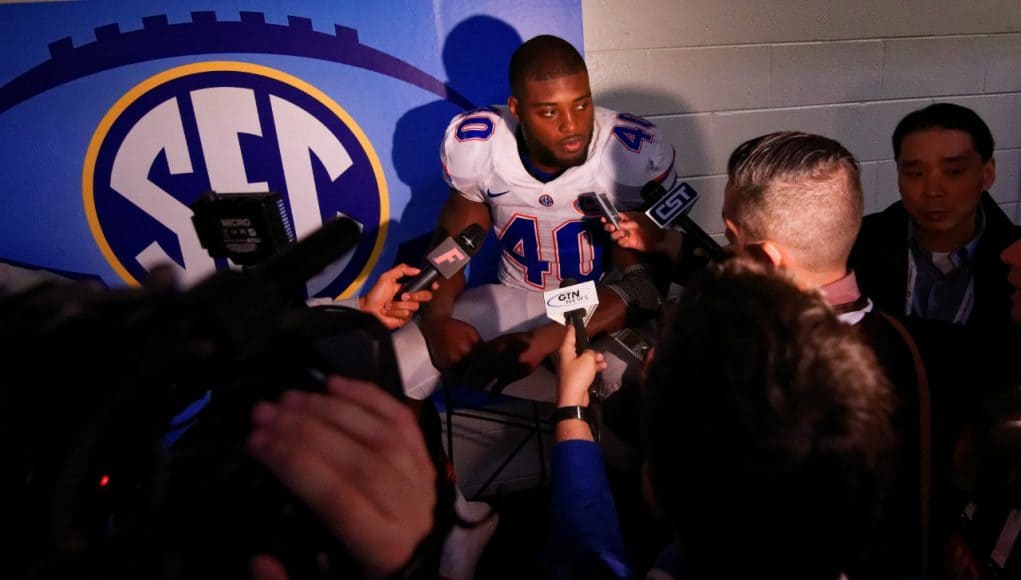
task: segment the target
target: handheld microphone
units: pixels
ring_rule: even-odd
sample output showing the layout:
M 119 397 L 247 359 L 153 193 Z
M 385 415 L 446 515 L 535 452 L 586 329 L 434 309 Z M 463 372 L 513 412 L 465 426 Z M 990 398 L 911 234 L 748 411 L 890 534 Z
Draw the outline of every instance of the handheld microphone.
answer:
M 618 211 L 605 193 L 587 192 L 578 195 L 578 206 L 587 217 L 597 217 L 600 215 L 604 216 L 615 228 L 620 228 L 620 216 Z
M 399 300 L 402 294 L 416 292 L 430 287 L 433 282 L 441 275 L 446 279 L 450 279 L 467 264 L 470 259 L 477 251 L 484 240 L 486 233 L 480 224 L 471 224 L 454 237 L 447 237 L 429 252 L 426 257 L 426 263 L 422 268 L 421 272 L 403 285 L 394 296 L 394 300 Z
M 676 221 L 683 231 L 694 239 L 696 243 L 707 251 L 712 259 L 717 260 L 725 256 L 722 248 L 715 240 L 687 215 L 687 211 L 694 205 L 698 198 L 698 192 L 685 182 L 681 182 L 669 191 L 660 183 L 651 181 L 642 188 L 641 194 L 646 201 L 652 203 L 644 214 L 663 230 Z
M 559 289 L 548 291 L 544 293 L 547 317 L 561 324 L 573 324 L 576 331 L 576 350 L 579 354 L 589 347 L 585 324 L 591 317 L 599 303 L 597 290 L 593 281 L 589 281 L 579 284 L 573 279 L 568 279 L 563 280 Z

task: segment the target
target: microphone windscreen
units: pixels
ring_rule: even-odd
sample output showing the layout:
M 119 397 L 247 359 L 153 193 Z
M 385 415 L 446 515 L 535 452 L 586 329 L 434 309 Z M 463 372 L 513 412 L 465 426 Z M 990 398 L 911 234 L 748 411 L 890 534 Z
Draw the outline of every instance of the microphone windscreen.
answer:
M 483 242 L 486 235 L 486 231 L 481 225 L 473 223 L 462 230 L 454 239 L 462 249 L 470 256 L 474 255 Z

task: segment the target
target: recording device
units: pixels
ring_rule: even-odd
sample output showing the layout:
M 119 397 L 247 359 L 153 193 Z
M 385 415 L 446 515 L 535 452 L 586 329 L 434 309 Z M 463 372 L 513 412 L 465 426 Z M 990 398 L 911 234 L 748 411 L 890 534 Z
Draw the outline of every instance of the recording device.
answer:
M 623 328 L 611 334 L 612 339 L 631 357 L 636 361 L 642 362 L 651 348 L 651 343 L 631 328 Z
M 580 353 L 588 347 L 588 341 L 585 325 L 594 313 L 599 304 L 598 293 L 594 281 L 589 281 L 579 284 L 572 278 L 563 280 L 559 289 L 548 291 L 544 293 L 547 317 L 563 325 L 571 324 L 576 328 L 577 352 Z
M 592 217 L 600 215 L 604 217 L 616 228 L 620 229 L 620 217 L 619 212 L 605 193 L 586 192 L 579 195 L 578 200 L 579 206 L 586 215 Z
M 662 229 L 669 227 L 675 222 L 695 243 L 706 251 L 712 260 L 720 260 L 725 256 L 725 252 L 716 241 L 685 213 L 690 210 L 698 199 L 698 193 L 687 182 L 681 182 L 673 186 L 669 191 L 661 184 L 655 181 L 651 181 L 643 187 L 641 195 L 650 206 L 645 212 L 646 216 Z
M 338 374 L 374 383 L 398 398 L 403 396 L 389 332 L 370 315 L 340 307 L 311 309 L 297 306 L 289 298 L 300 293 L 306 279 L 348 251 L 359 240 L 356 223 L 340 217 L 279 255 L 244 271 L 223 270 L 188 290 L 108 290 L 69 284 L 47 284 L 0 300 L 0 362 L 6 370 L 0 390 L 0 450 L 6 462 L 0 500 L 8 527 L 17 532 L 8 542 L 6 569 L 13 578 L 210 579 L 246 577 L 249 558 L 262 552 L 278 556 L 294 578 L 345 578 L 357 574 L 355 561 L 315 516 L 245 452 L 251 405 L 260 400 L 274 400 L 286 389 L 322 390 L 323 375 Z M 452 517 L 452 488 L 439 494 L 437 538 L 445 535 Z M 205 407 L 183 424 L 175 441 L 166 437 L 171 420 L 196 403 Z
M 201 245 L 214 258 L 228 258 L 236 264 L 244 266 L 253 266 L 277 254 L 295 242 L 294 230 L 279 193 L 218 193 L 211 191 L 205 193 L 190 206 L 193 211 L 192 221 Z
M 416 292 L 430 287 L 433 282 L 441 275 L 448 280 L 466 266 L 470 259 L 478 250 L 485 238 L 487 232 L 478 224 L 471 224 L 453 238 L 447 237 L 426 255 L 426 263 L 419 274 L 401 286 L 394 298 L 399 299 L 402 294 Z

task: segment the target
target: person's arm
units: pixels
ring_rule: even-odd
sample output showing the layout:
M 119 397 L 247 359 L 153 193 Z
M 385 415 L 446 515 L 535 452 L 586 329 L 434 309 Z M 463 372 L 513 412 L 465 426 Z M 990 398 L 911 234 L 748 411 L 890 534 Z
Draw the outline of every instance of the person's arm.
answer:
M 595 443 L 588 423 L 578 419 L 559 420 L 555 426 L 556 443 L 551 460 L 552 475 L 549 534 L 545 552 L 544 578 L 600 577 L 631 578 L 633 573 L 628 563 L 613 500 L 599 448 Z M 597 372 L 607 367 L 602 355 L 588 349 L 579 356 L 575 351 L 575 330 L 569 326 L 559 351 L 558 390 L 557 407 L 588 406 L 588 390 Z
M 468 323 L 452 318 L 454 303 L 467 284 L 463 269 L 449 279 L 440 279 L 430 302 L 422 309 L 419 325 L 430 351 L 436 369 L 445 370 L 461 361 L 481 339 L 476 329 Z M 441 239 L 447 236 L 455 235 L 471 224 L 478 224 L 488 231 L 491 225 L 491 218 L 486 204 L 469 200 L 455 190 L 451 190 L 450 196 L 441 212 L 438 224 L 436 238 Z
M 413 414 L 407 407 L 376 386 L 360 381 L 332 376 L 327 381 L 327 394 L 293 391 L 287 392 L 278 403 L 260 403 L 252 410 L 252 431 L 247 442 L 250 454 L 268 468 L 290 490 L 309 507 L 362 565 L 365 578 L 386 578 L 401 570 L 433 527 L 433 511 L 437 500 L 435 486 L 436 472 Z M 282 565 L 273 558 L 261 557 L 252 563 L 254 579 L 286 578 Z

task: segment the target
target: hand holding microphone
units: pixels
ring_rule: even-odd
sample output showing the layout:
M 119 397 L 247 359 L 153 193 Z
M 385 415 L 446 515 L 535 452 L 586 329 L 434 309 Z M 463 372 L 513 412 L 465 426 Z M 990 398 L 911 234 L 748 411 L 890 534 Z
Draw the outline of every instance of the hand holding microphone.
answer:
M 403 285 L 394 297 L 397 301 L 403 293 L 414 293 L 431 287 L 432 283 L 442 275 L 445 279 L 449 279 L 466 266 L 470 259 L 477 251 L 484 240 L 486 232 L 479 224 L 471 224 L 453 238 L 447 237 L 431 250 L 426 257 L 426 264 L 421 268 L 421 272 Z
M 644 215 L 657 226 L 662 229 L 666 229 L 675 221 L 695 243 L 706 251 L 711 259 L 718 260 L 724 256 L 724 252 L 721 246 L 686 214 L 698 199 L 698 192 L 685 182 L 674 185 L 669 191 L 661 184 L 652 180 L 643 188 L 641 193 L 644 199 L 651 204 Z
M 560 288 L 556 290 L 547 291 L 544 295 L 547 317 L 561 324 L 574 326 L 575 330 L 577 352 L 581 353 L 588 348 L 588 340 L 585 325 L 595 311 L 599 304 L 598 293 L 594 283 L 590 281 L 580 284 L 570 278 L 562 281 Z
M 559 362 L 557 374 L 557 406 L 579 406 L 588 407 L 591 401 L 590 394 L 590 387 L 595 382 L 597 374 L 607 368 L 607 364 L 602 353 L 593 350 L 579 349 L 576 341 L 577 331 L 569 327 L 559 350 Z
M 389 329 L 393 330 L 402 326 L 410 320 L 419 309 L 421 304 L 430 301 L 432 297 L 432 290 L 436 289 L 437 283 L 433 282 L 429 288 L 415 292 L 403 293 L 399 292 L 400 285 L 397 281 L 403 278 L 420 274 L 420 269 L 402 263 L 382 274 L 370 290 L 361 297 L 358 302 L 359 309 L 372 314 Z

